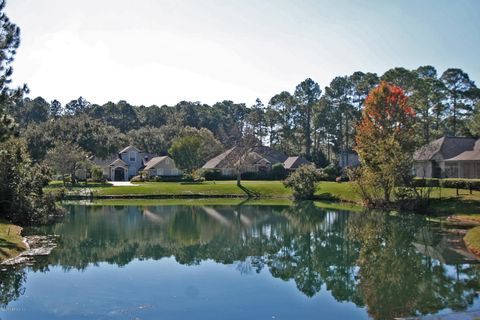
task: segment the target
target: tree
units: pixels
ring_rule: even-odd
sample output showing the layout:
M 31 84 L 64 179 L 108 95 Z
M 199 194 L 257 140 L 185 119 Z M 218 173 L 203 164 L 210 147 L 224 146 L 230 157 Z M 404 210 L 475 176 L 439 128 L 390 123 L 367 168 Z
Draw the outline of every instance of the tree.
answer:
M 413 126 L 415 119 L 415 113 L 408 103 L 408 99 L 401 88 L 382 81 L 376 88 L 371 91 L 365 102 L 361 121 L 357 127 L 356 150 L 360 159 L 360 175 L 356 180 L 363 198 L 367 205 L 386 204 L 390 203 L 392 193 L 396 187 L 408 185 L 411 180 L 412 156 L 414 147 L 413 138 Z
M 85 99 L 86 98 L 80 97 L 78 99 L 70 101 L 70 102 L 65 105 L 65 113 L 68 115 L 78 115 L 84 113 L 88 110 L 90 109 L 91 105 L 92 104 Z
M 297 115 L 302 133 L 303 133 L 304 145 L 304 151 L 306 159 L 311 159 L 312 135 L 311 137 L 312 129 L 311 131 L 313 108 L 318 102 L 320 98 L 322 92 L 318 84 L 311 79 L 308 78 L 296 86 L 294 97 L 295 96 L 296 101 L 297 105 Z
M 195 128 L 186 127 L 177 139 L 175 139 L 169 151 L 169 152 L 179 167 L 188 171 L 192 172 L 196 169 L 200 168 L 207 160 L 214 156 L 219 154 L 223 149 L 222 145 L 216 140 L 211 132 L 207 129 L 203 128 L 199 130 Z
M 170 148 L 172 139 L 165 134 L 169 133 L 166 126 L 158 128 L 146 126 L 139 129 L 130 130 L 126 133 L 126 137 L 131 145 L 133 145 L 145 152 L 161 155 L 165 155 L 168 153 L 168 149 Z
M 316 187 L 316 183 L 321 179 L 321 175 L 316 169 L 314 165 L 304 165 L 296 169 L 284 182 L 284 186 L 293 190 L 293 195 L 296 200 L 312 199 L 314 195 Z
M 472 136 L 480 137 L 480 102 L 478 103 L 477 103 L 472 116 L 468 123 L 468 127 Z
M 285 91 L 277 94 L 270 99 L 268 104 L 271 133 L 276 126 L 278 129 L 274 131 L 274 137 L 270 136 L 271 144 L 269 145 L 277 147 L 284 152 L 288 154 L 293 153 L 297 153 L 296 143 L 294 132 L 294 119 L 295 99 L 289 92 Z
M 31 224 L 47 222 L 49 216 L 59 214 L 61 210 L 57 206 L 53 197 L 42 192 L 49 180 L 49 174 L 45 167 L 32 164 L 27 152 L 24 142 L 12 136 L 15 125 L 12 119 L 4 111 L 17 103 L 27 91 L 27 87 L 13 89 L 8 86 L 12 72 L 11 64 L 20 42 L 20 29 L 10 21 L 3 11 L 5 7 L 5 0 L 0 0 L 0 151 L 0 216 L 15 223 L 24 224 Z
M 10 21 L 4 12 L 6 1 L 4 0 L 0 0 L 0 26 L 1 30 L 0 35 L 0 142 L 4 141 L 13 134 L 15 127 L 13 119 L 6 113 L 6 109 L 22 97 L 23 93 L 29 91 L 25 85 L 23 88 L 10 88 L 8 85 L 10 84 L 13 71 L 11 64 L 13 62 L 16 51 L 20 43 L 20 28 Z
M 43 223 L 47 222 L 50 217 L 61 214 L 62 210 L 56 205 L 55 200 L 52 195 L 44 194 L 43 189 L 49 182 L 49 172 L 45 166 L 36 165 L 31 162 L 27 152 L 25 142 L 15 138 L 11 138 L 1 145 L 2 151 L 0 154 L 0 217 L 19 224 L 28 225 Z
M 60 117 L 62 114 L 62 107 L 61 103 L 57 100 L 56 99 L 50 102 L 49 114 L 50 118 L 56 119 Z
M 452 135 L 456 135 L 460 126 L 462 118 L 471 111 L 475 102 L 471 94 L 476 88 L 475 84 L 463 70 L 456 68 L 449 68 L 442 74 L 441 79 L 447 89 L 447 103 L 451 117 L 449 120 L 449 130 Z
M 247 121 L 251 128 L 254 135 L 261 141 L 263 141 L 267 134 L 267 127 L 265 114 L 264 105 L 261 100 L 257 98 L 255 104 L 251 107 L 247 116 Z
M 77 145 L 71 143 L 65 142 L 59 142 L 53 148 L 48 151 L 46 156 L 45 163 L 56 171 L 57 173 L 62 175 L 63 181 L 65 185 L 65 175 L 70 175 L 70 181 L 72 185 L 76 183 L 76 172 L 78 169 L 85 168 L 86 164 L 87 156 L 86 152 Z

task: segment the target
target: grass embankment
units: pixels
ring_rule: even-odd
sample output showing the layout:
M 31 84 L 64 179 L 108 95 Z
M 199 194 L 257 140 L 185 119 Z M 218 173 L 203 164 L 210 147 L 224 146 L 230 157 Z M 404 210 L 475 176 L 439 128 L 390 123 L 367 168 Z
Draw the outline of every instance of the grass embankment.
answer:
M 243 198 L 249 197 L 262 198 L 288 199 L 292 197 L 291 190 L 284 187 L 281 181 L 242 181 L 242 187 L 236 186 L 236 181 L 209 181 L 201 183 L 151 182 L 135 183 L 135 186 L 114 187 L 107 184 L 81 184 L 75 187 L 67 189 L 67 195 L 86 195 L 91 193 L 94 197 L 140 197 L 163 196 L 167 198 L 179 196 L 186 197 L 190 196 L 223 197 L 229 196 Z M 480 214 L 480 191 L 475 191 L 470 195 L 468 190 L 460 189 L 458 197 L 454 188 L 435 188 L 431 195 L 432 201 L 429 213 L 442 215 L 461 214 L 469 215 L 474 214 Z M 352 184 L 347 182 L 342 183 L 330 182 L 319 182 L 315 195 L 315 200 L 323 200 L 347 202 L 360 204 L 361 200 L 358 194 L 354 192 Z M 63 185 L 59 182 L 53 182 L 48 188 L 55 189 Z
M 21 235 L 22 228 L 18 226 L 14 225 L 0 219 L 0 262 L 14 257 L 18 255 L 23 251 L 26 250 L 26 246 Z
M 73 196 L 78 195 L 90 195 L 102 197 L 114 196 L 169 196 L 173 197 L 178 196 L 228 196 L 244 198 L 250 197 L 259 198 L 279 198 L 288 199 L 292 197 L 292 193 L 290 189 L 284 187 L 283 183 L 279 181 L 242 181 L 242 185 L 238 187 L 235 181 L 207 181 L 209 182 L 197 183 L 159 182 L 150 182 L 134 183 L 134 186 L 126 186 L 116 187 L 106 184 L 80 184 L 67 189 L 67 195 Z M 317 190 L 314 197 L 319 200 L 329 200 L 353 202 L 359 203 L 361 198 L 354 192 L 350 183 L 320 182 L 317 186 Z M 54 190 L 64 186 L 59 182 L 55 181 L 50 184 L 48 190 Z

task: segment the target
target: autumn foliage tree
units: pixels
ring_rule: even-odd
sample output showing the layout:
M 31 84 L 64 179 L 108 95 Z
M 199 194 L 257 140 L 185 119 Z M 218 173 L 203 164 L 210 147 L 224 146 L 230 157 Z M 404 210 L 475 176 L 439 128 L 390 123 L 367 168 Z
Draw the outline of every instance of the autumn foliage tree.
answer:
M 414 136 L 413 127 L 416 114 L 408 103 L 408 99 L 401 88 L 382 81 L 378 86 L 371 91 L 365 101 L 361 121 L 357 126 L 356 149 L 360 159 L 360 168 L 357 173 L 356 180 L 358 188 L 367 205 L 383 205 L 391 202 L 394 191 L 399 187 L 409 186 L 412 180 L 412 156 L 414 149 Z

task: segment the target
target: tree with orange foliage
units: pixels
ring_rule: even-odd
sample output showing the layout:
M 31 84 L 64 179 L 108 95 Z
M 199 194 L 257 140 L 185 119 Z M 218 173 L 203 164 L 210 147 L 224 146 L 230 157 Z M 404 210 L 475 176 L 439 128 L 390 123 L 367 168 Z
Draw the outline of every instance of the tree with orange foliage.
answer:
M 363 199 L 367 205 L 384 205 L 391 202 L 393 192 L 399 187 L 409 186 L 413 178 L 411 170 L 414 147 L 414 136 L 413 127 L 416 114 L 408 103 L 408 98 L 401 88 L 382 81 L 378 86 L 371 91 L 365 101 L 361 121 L 357 126 L 356 149 L 360 159 L 360 167 L 356 181 Z

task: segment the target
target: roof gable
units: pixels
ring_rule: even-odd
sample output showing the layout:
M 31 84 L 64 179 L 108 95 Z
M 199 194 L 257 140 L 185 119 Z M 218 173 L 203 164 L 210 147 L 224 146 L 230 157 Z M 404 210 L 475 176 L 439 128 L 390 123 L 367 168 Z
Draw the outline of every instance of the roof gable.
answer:
M 130 145 L 130 146 L 125 147 L 125 148 L 118 152 L 121 153 L 125 153 L 131 151 L 141 152 L 140 151 L 139 149 L 135 147 Z
M 440 154 L 444 159 L 449 159 L 454 157 L 466 151 L 473 150 L 475 143 L 475 138 L 455 137 L 448 137 L 446 136 L 433 141 L 428 144 L 423 146 L 417 150 L 414 154 L 414 160 L 419 161 L 425 161 L 432 160 L 436 154 Z
M 145 170 L 149 170 L 154 168 L 161 163 L 166 159 L 170 157 L 167 156 L 163 156 L 159 157 L 155 157 L 148 161 L 145 165 L 144 171 Z

